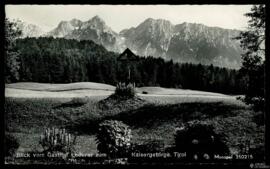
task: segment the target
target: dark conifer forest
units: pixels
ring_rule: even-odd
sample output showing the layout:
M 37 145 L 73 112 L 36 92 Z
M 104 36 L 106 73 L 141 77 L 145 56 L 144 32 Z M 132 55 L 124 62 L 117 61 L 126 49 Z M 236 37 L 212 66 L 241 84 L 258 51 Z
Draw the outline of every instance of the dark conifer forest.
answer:
M 87 82 L 90 81 L 104 83 L 114 85 L 120 81 L 125 81 L 128 75 L 128 66 L 130 67 L 131 73 L 131 81 L 135 82 L 137 86 L 158 86 L 170 88 L 179 88 L 218 92 L 229 94 L 242 94 L 245 90 L 244 85 L 244 81 L 240 79 L 240 75 L 238 70 L 216 67 L 212 65 L 208 65 L 184 63 L 176 63 L 152 56 L 142 57 L 138 57 L 138 61 L 130 63 L 126 63 L 117 61 L 119 54 L 107 51 L 103 46 L 98 45 L 91 41 L 81 41 L 56 38 L 41 37 L 39 38 L 32 38 L 18 39 L 16 42 L 16 47 L 19 52 L 19 79 L 16 81 L 25 82 L 58 83 Z

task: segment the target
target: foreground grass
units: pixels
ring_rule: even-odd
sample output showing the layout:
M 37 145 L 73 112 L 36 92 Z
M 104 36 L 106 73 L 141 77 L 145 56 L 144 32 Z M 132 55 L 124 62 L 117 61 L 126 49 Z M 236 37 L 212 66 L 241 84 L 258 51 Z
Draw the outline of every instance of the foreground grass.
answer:
M 12 98 L 7 98 L 5 102 L 5 111 L 6 131 L 15 135 L 18 139 L 20 143 L 20 147 L 18 151 L 40 151 L 41 147 L 38 144 L 40 133 L 47 127 L 64 127 L 74 134 L 78 135 L 76 147 L 76 151 L 81 152 L 96 152 L 95 135 L 99 122 L 108 119 L 113 119 L 120 120 L 131 126 L 133 134 L 133 142 L 144 142 L 147 140 L 159 140 L 166 145 L 173 145 L 175 128 L 186 122 L 193 120 L 205 121 L 211 124 L 215 127 L 217 133 L 225 136 L 231 151 L 241 152 L 241 147 L 245 146 L 249 141 L 253 147 L 263 146 L 264 127 L 256 124 L 253 117 L 256 113 L 239 101 L 229 99 L 217 100 L 219 101 L 205 99 L 204 102 L 196 100 L 185 100 L 174 97 L 170 98 L 158 97 L 143 97 L 126 100 L 114 100 L 101 96 L 99 97 L 89 97 L 81 100 L 71 99 L 34 99 Z

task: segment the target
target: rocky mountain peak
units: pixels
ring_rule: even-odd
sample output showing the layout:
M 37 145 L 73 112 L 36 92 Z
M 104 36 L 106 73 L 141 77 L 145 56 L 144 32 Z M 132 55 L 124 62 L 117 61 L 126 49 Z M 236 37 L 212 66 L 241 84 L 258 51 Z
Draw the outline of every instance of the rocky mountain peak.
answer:
M 106 25 L 104 20 L 97 15 L 95 16 L 89 20 L 88 19 L 87 23 L 91 23 L 92 25 L 99 26 L 100 28 L 100 26 L 104 27 Z
M 46 32 L 42 30 L 42 28 L 36 25 L 30 23 L 24 22 L 20 20 L 17 20 L 16 23 L 17 23 L 20 30 L 22 30 L 22 35 L 23 39 L 25 37 L 34 37 L 43 36 L 45 33 Z
M 148 36 L 159 35 L 159 36 L 171 34 L 172 30 L 173 30 L 173 26 L 170 21 L 162 19 L 155 19 L 149 18 L 147 19 L 137 27 L 136 26 L 135 31 L 137 31 L 137 33 L 147 33 Z
M 93 21 L 105 23 L 103 19 L 97 15 L 95 15 L 91 20 Z
M 102 32 L 107 32 L 115 34 L 115 33 L 111 28 L 107 26 L 104 20 L 97 15 L 95 16 L 89 20 L 83 23 L 81 29 L 93 29 L 98 30 Z
M 75 18 L 73 18 L 73 19 L 68 22 L 70 22 L 72 26 L 80 26 L 82 23 L 82 21 Z
M 160 25 L 158 26 L 167 25 L 172 26 L 172 23 L 170 21 L 163 19 L 157 19 L 149 18 L 147 19 L 138 26 L 144 25 L 142 26 L 151 25 Z
M 170 21 L 163 19 L 158 19 L 148 18 L 136 27 L 132 27 L 128 29 L 123 30 L 118 34 L 112 30 L 109 26 L 107 26 L 104 20 L 97 15 L 87 21 L 83 22 L 77 19 L 73 19 L 69 21 L 61 21 L 56 28 L 47 34 L 48 36 L 61 37 L 69 39 L 86 40 L 91 40 L 98 44 L 103 45 L 108 50 L 116 52 L 120 52 L 127 48 L 131 49 L 136 55 L 143 56 L 148 56 L 161 57 L 165 59 L 171 59 L 175 62 L 186 62 L 206 64 L 212 64 L 216 66 L 235 68 L 239 68 L 241 64 L 241 56 L 242 50 L 238 42 L 232 39 L 239 34 L 238 30 L 225 29 L 216 27 L 210 27 L 202 24 L 185 22 L 180 24 L 174 25 Z

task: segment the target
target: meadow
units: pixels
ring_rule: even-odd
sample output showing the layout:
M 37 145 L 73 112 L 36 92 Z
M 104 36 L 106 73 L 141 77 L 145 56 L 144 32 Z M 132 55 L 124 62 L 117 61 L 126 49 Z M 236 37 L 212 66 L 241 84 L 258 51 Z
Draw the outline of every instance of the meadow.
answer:
M 12 134 L 19 140 L 20 146 L 17 152 L 42 152 L 42 147 L 38 144 L 40 135 L 46 127 L 54 127 L 65 128 L 73 134 L 78 136 L 76 142 L 75 151 L 85 153 L 97 153 L 95 138 L 98 124 L 104 120 L 109 119 L 121 120 L 132 128 L 132 142 L 137 143 L 143 143 L 152 140 L 157 140 L 168 147 L 174 145 L 174 139 L 175 129 L 185 123 L 194 120 L 198 120 L 206 122 L 213 125 L 216 133 L 223 135 L 232 153 L 239 153 L 243 152 L 242 147 L 249 146 L 261 152 L 264 146 L 264 127 L 256 118 L 258 113 L 254 112 L 251 108 L 240 101 L 234 96 L 230 96 L 219 94 L 203 92 L 186 90 L 186 93 L 178 93 L 180 90 L 173 93 L 172 89 L 150 88 L 142 88 L 138 90 L 139 94 L 134 99 L 118 100 L 111 99 L 108 93 L 96 95 L 91 95 L 80 97 L 32 97 L 6 97 L 5 104 L 5 131 Z M 21 88 L 25 93 L 34 91 L 29 88 L 26 90 Z M 8 89 L 20 88 L 13 85 Z M 147 91 L 148 94 L 141 94 L 142 91 Z M 66 93 L 71 90 L 65 87 Z M 87 90 L 83 92 L 91 92 L 91 90 Z M 170 92 L 166 94 L 166 90 Z

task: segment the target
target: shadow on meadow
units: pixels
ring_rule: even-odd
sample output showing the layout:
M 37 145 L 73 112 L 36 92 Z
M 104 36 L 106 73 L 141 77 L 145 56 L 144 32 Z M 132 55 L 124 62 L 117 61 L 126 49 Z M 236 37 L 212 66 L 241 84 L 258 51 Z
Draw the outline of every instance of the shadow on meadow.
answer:
M 5 117 L 7 121 L 6 131 L 13 133 L 17 136 L 17 132 L 31 135 L 34 133 L 40 133 L 47 127 L 57 127 L 66 128 L 70 133 L 81 136 L 92 136 L 97 134 L 99 124 L 105 120 L 119 120 L 130 126 L 132 130 L 133 138 L 132 143 L 141 145 L 143 150 L 147 150 L 147 145 L 150 150 L 161 149 L 158 147 L 170 146 L 174 144 L 174 139 L 175 129 L 186 123 L 194 120 L 198 120 L 214 126 L 216 133 L 228 137 L 226 144 L 231 148 L 239 148 L 239 142 L 244 148 L 247 140 L 255 140 L 252 144 L 260 154 L 262 151 L 257 148 L 261 145 L 264 131 L 254 123 L 254 113 L 248 107 L 234 104 L 229 104 L 222 102 L 210 102 L 204 103 L 198 102 L 170 104 L 154 104 L 140 98 L 121 100 L 110 98 L 95 100 L 87 99 L 87 101 L 83 100 L 70 100 L 34 99 L 6 99 L 5 106 Z M 246 135 L 245 140 L 241 139 Z
M 154 105 L 152 104 L 144 106 L 138 109 L 120 113 L 111 118 L 114 119 L 123 121 L 132 126 L 139 127 L 150 127 L 156 122 L 168 122 L 178 120 L 181 122 L 187 122 L 191 120 L 201 120 L 209 118 L 212 118 L 216 116 L 220 116 L 224 117 L 236 115 L 238 108 L 234 106 L 228 105 L 224 105 L 221 101 L 216 103 L 186 103 L 167 105 Z
M 78 123 L 73 123 L 69 128 L 78 132 L 82 134 L 95 134 L 97 130 L 97 126 L 101 121 L 110 119 L 123 121 L 125 123 L 129 125 L 134 129 L 139 128 L 152 128 L 153 126 L 162 125 L 162 123 L 169 123 L 176 122 L 180 123 L 183 122 L 187 122 L 191 120 L 202 120 L 209 119 L 213 118 L 217 116 L 223 117 L 236 116 L 240 108 L 234 105 L 227 105 L 221 102 L 211 103 L 184 103 L 176 104 L 162 105 L 146 104 L 142 106 L 135 105 L 130 109 L 126 110 L 122 107 L 127 105 L 117 105 L 121 107 L 116 108 L 115 103 L 109 103 L 105 104 L 102 101 L 102 105 L 106 105 L 107 106 L 102 108 L 98 105 L 99 109 L 97 112 L 100 116 L 97 118 L 90 118 L 78 119 Z M 127 104 L 122 101 L 121 104 Z
M 236 116 L 240 112 L 242 112 L 248 108 L 236 105 L 228 104 L 221 102 L 201 103 L 197 102 L 189 103 L 165 104 L 154 104 L 137 97 L 130 99 L 120 100 L 122 99 L 108 98 L 99 100 L 77 99 L 62 101 L 39 99 L 6 99 L 5 107 L 6 119 L 7 123 L 6 130 L 10 132 L 35 132 L 43 131 L 44 127 L 49 127 L 53 126 L 58 127 L 65 127 L 71 130 L 71 132 L 76 132 L 80 134 L 95 134 L 97 130 L 97 125 L 104 120 L 111 119 L 120 120 L 129 125 L 134 129 L 144 129 L 155 128 L 156 126 L 178 124 L 183 122 L 187 122 L 191 120 L 200 120 L 211 119 L 215 117 L 219 117 L 223 118 Z

